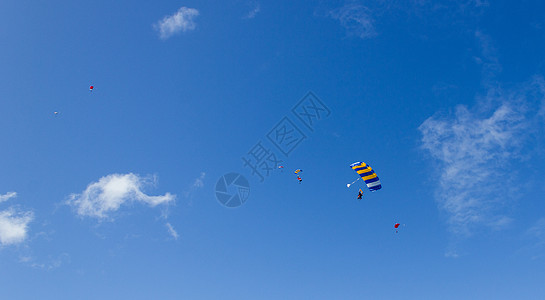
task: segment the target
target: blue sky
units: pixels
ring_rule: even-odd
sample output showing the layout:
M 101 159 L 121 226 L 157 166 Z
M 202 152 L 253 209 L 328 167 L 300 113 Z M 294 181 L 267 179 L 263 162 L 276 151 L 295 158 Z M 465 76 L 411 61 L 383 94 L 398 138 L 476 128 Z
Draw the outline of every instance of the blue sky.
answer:
M 274 1 L 176 1 L 150 2 L 72 1 L 38 2 L 6 0 L 0 3 L 0 230 L 0 277 L 3 299 L 390 299 L 536 299 L 545 297 L 545 173 L 545 5 L 536 1 L 320 1 L 312 2 Z M 251 193 L 243 206 L 225 208 L 215 197 L 216 181 L 230 171 L 248 178 Z M 275 169 L 262 182 L 242 160 L 259 141 L 282 161 L 283 170 Z M 384 187 L 359 201 L 355 198 L 362 181 L 346 188 L 358 175 L 348 166 L 358 160 L 372 165 Z M 306 138 L 285 156 L 266 137 L 286 117 Z M 291 110 L 311 91 L 330 112 L 315 117 L 310 129 Z M 298 185 L 294 169 L 302 169 L 302 183 Z M 402 223 L 397 235 L 392 225 Z

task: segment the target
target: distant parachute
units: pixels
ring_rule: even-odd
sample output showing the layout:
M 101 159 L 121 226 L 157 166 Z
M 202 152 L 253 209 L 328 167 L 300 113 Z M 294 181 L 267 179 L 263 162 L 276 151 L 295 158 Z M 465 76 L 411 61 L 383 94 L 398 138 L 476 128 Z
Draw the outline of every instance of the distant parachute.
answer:
M 399 228 L 401 224 L 396 222 L 394 225 L 395 231 L 397 234 L 399 229 Z M 402 225 L 405 226 L 405 224 Z
M 299 182 L 300 183 L 302 182 L 302 178 L 297 174 L 299 173 L 303 171 L 300 169 L 298 169 L 294 171 L 295 175 L 296 173 L 297 175 L 297 179 Z
M 90 92 L 92 92 L 94 88 L 94 87 L 92 84 L 89 88 Z
M 363 162 L 356 162 L 350 165 L 350 167 L 356 171 L 361 177 L 365 182 L 370 191 L 374 191 L 378 190 L 382 188 L 381 183 L 377 175 L 370 166 Z M 351 187 L 349 186 L 357 181 L 356 179 L 355 181 L 350 184 L 347 184 L 347 187 Z M 360 179 L 359 177 L 358 180 Z

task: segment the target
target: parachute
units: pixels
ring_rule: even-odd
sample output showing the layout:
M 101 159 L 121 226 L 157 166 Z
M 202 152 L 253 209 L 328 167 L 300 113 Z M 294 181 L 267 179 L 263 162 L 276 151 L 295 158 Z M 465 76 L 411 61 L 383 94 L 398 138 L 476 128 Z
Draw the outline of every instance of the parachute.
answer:
M 297 179 L 299 182 L 300 183 L 302 182 L 302 178 L 297 174 L 303 171 L 300 169 L 298 169 L 294 171 L 295 175 L 296 173 Z
M 361 177 L 365 182 L 370 191 L 374 191 L 378 190 L 382 188 L 381 183 L 377 175 L 370 166 L 363 162 L 356 162 L 350 165 L 350 167 L 356 171 Z M 349 186 L 355 182 L 355 181 L 350 184 L 347 184 L 347 187 L 351 187 Z M 359 177 L 358 180 L 360 179 Z
M 94 88 L 94 87 L 92 84 L 89 88 L 90 92 L 92 92 Z
M 398 233 L 399 229 L 400 231 L 400 226 L 401 224 L 396 222 L 394 225 L 395 232 Z M 405 226 L 405 224 L 402 225 Z

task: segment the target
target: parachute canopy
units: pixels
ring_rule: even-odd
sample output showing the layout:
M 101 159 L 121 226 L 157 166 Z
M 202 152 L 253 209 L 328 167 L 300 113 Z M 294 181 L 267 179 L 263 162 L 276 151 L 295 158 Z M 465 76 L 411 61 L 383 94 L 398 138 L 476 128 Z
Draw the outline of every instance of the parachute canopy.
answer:
M 92 84 L 89 88 L 90 92 L 91 91 L 95 88 L 94 87 Z
M 298 169 L 293 172 L 296 174 L 300 173 L 298 172 L 302 172 L 302 170 L 301 169 Z
M 400 225 L 400 223 L 395 223 L 394 225 L 394 229 L 395 227 L 397 229 Z
M 377 175 L 370 166 L 363 162 L 356 162 L 350 165 L 350 167 L 356 171 L 361 177 L 365 182 L 370 191 L 375 191 L 381 189 L 381 183 Z

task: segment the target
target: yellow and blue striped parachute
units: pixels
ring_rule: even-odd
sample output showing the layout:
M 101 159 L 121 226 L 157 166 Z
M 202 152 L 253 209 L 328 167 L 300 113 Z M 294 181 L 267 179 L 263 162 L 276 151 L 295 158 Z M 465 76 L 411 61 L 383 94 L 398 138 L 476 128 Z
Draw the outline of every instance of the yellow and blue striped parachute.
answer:
M 361 177 L 365 182 L 370 191 L 375 191 L 381 189 L 381 183 L 377 175 L 370 166 L 363 162 L 356 162 L 350 165 L 350 167 L 356 171 Z

